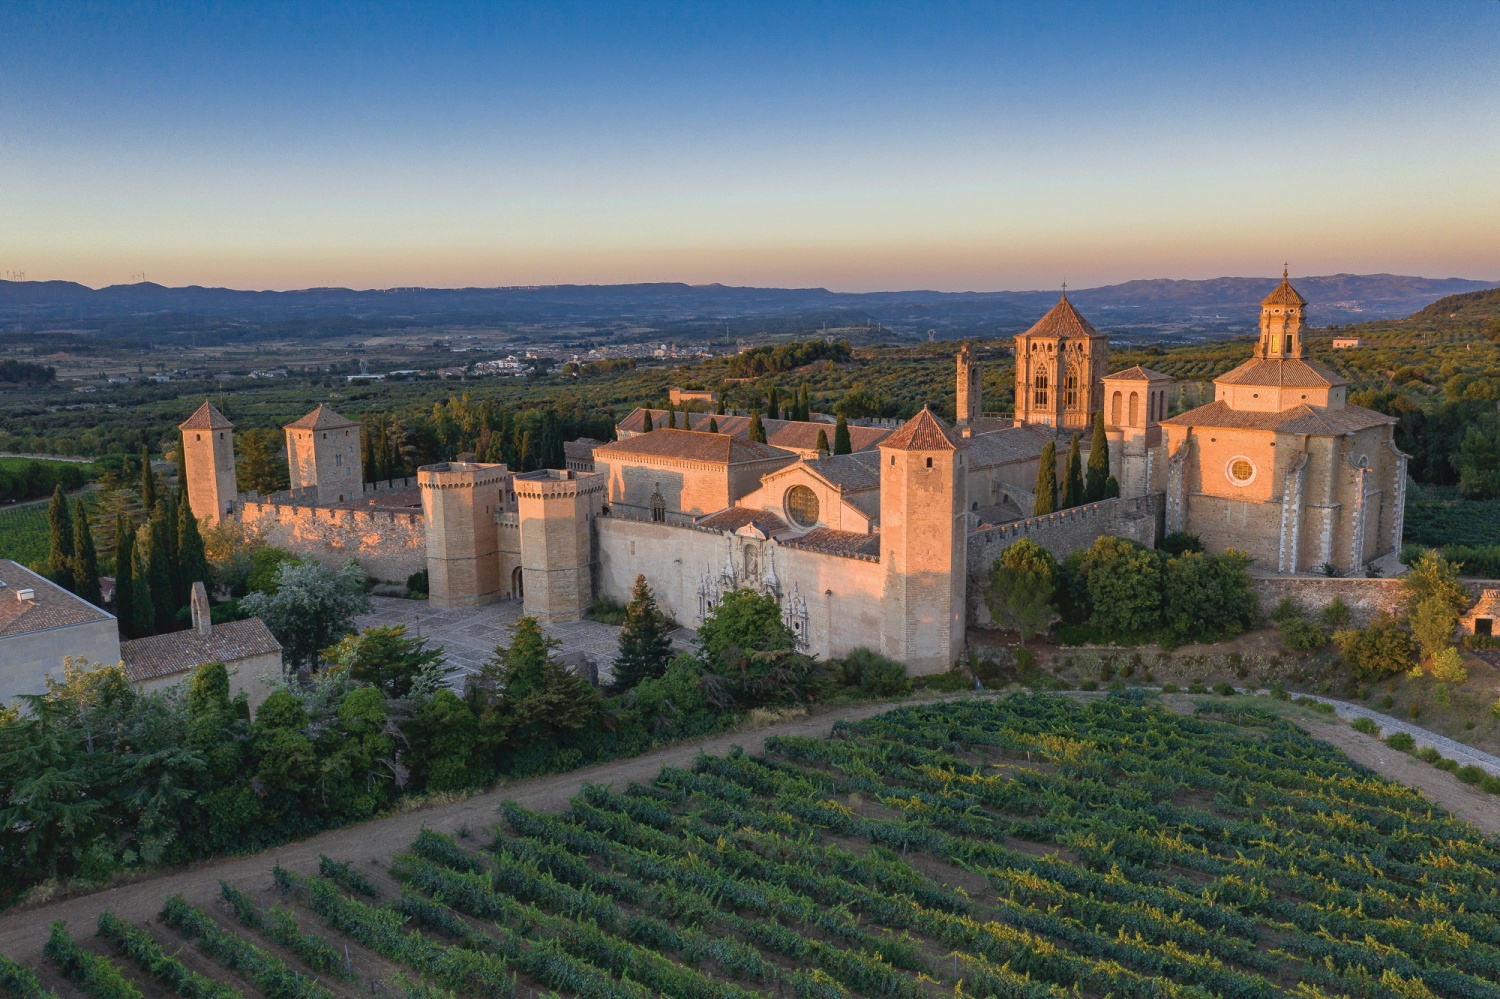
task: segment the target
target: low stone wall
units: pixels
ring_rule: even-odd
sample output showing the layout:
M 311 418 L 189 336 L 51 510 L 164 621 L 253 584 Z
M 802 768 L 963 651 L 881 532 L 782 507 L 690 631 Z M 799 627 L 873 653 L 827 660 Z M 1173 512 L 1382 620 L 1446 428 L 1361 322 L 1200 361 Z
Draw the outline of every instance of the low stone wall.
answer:
M 1283 598 L 1290 598 L 1306 612 L 1315 613 L 1330 605 L 1336 597 L 1341 598 L 1351 611 L 1356 623 L 1364 623 L 1382 612 L 1395 614 L 1402 611 L 1404 604 L 1401 578 L 1336 578 L 1300 577 L 1254 577 L 1253 582 L 1260 599 L 1262 612 L 1269 615 Z M 1462 581 L 1476 602 L 1482 590 L 1500 587 L 1500 582 L 1492 580 L 1466 579 Z
M 330 508 L 300 504 L 248 501 L 241 504 L 241 522 L 261 532 L 267 543 L 335 567 L 353 558 L 368 575 L 382 581 L 404 582 L 410 574 L 426 568 L 425 523 L 421 512 Z
M 969 535 L 967 554 L 967 600 L 969 623 L 978 626 L 989 626 L 990 620 L 983 594 L 990 568 L 1003 550 L 1020 538 L 1028 538 L 1049 551 L 1060 561 L 1072 552 L 1088 547 L 1101 535 L 1112 535 L 1131 539 L 1153 548 L 1160 534 L 1163 504 L 1160 494 L 1127 499 L 1113 498 L 991 528 Z

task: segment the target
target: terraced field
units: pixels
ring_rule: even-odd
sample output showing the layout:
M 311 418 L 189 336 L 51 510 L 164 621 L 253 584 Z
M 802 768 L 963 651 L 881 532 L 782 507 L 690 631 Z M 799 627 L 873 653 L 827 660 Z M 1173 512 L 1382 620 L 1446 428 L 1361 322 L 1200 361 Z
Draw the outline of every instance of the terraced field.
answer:
M 765 756 L 706 757 L 623 792 L 588 787 L 561 815 L 503 806 L 496 828 L 453 837 L 426 831 L 390 862 L 321 860 L 313 870 L 270 869 L 254 884 L 224 885 L 220 901 L 207 909 L 165 898 L 160 918 L 136 926 L 103 914 L 97 926 L 56 926 L 41 964 L 0 966 L 0 988 L 30 999 L 50 990 L 113 999 L 177 995 L 189 999 L 476 996 L 692 997 L 994 996 L 1021 999 L 1092 997 L 1500 997 L 1500 846 L 1434 808 L 1414 791 L 1379 778 L 1269 713 L 1211 705 L 1187 718 L 1130 694 L 1087 702 L 1040 695 L 905 708 L 836 729 L 831 739 L 771 738 Z

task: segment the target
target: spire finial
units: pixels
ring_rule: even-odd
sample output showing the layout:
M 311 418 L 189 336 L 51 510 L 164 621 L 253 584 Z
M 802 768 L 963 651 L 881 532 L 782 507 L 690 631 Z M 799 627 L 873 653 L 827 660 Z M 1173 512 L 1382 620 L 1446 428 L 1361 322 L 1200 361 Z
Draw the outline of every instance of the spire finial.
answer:
M 1067 284 L 1065 278 L 1062 283 L 1062 297 L 1066 300 L 1066 294 Z
M 1284 281 L 1288 280 L 1289 272 L 1288 264 L 1284 261 L 1284 266 L 1283 279 Z

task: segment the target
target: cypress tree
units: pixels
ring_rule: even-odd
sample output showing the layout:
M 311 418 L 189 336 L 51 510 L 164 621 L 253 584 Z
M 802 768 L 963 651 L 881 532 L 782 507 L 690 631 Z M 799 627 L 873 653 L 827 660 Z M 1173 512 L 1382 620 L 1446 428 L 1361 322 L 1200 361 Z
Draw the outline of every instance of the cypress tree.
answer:
M 379 477 L 379 463 L 375 449 L 375 426 L 372 421 L 362 421 L 361 429 L 362 443 L 362 461 L 364 468 L 364 477 L 366 482 L 374 482 L 381 481 Z
M 1056 451 L 1054 442 L 1048 441 L 1044 446 L 1040 457 L 1032 516 L 1038 516 L 1054 512 L 1057 508 Z
M 718 404 L 716 411 L 716 415 L 726 415 L 725 403 L 721 399 Z
M 773 419 L 780 419 L 779 398 L 779 392 L 774 385 L 770 391 L 768 399 L 768 418 Z
M 1104 427 L 1103 411 L 1095 414 L 1090 454 L 1087 466 L 1087 476 L 1084 494 L 1084 502 L 1096 502 L 1104 498 L 1104 484 L 1109 475 L 1109 449 Z
M 674 404 L 669 401 L 668 412 L 668 419 L 667 428 L 676 430 L 677 426 L 675 404 Z
M 133 556 L 135 541 L 135 527 L 122 511 L 117 516 L 116 541 L 116 561 L 114 599 L 115 613 L 122 633 L 129 637 L 137 637 L 134 632 L 133 604 Z
M 187 599 L 187 593 L 183 586 L 180 562 L 180 548 L 178 506 L 175 496 L 169 494 L 160 504 L 162 515 L 162 535 L 165 540 L 164 549 L 168 570 L 168 578 L 172 587 L 172 599 L 175 607 L 185 606 Z
M 618 638 L 619 652 L 614 664 L 614 682 L 619 688 L 630 689 L 645 680 L 661 677 L 665 672 L 670 658 L 670 643 L 667 624 L 643 575 L 638 575 L 633 588 L 632 597 L 626 609 L 626 619 Z
M 72 509 L 74 591 L 78 596 L 96 606 L 102 604 L 98 558 L 86 510 L 81 500 L 75 500 Z
M 144 443 L 141 449 L 142 476 L 141 481 L 141 503 L 147 517 L 151 516 L 158 498 L 154 474 L 151 469 L 149 454 L 147 447 Z
M 1072 438 L 1066 462 L 1066 469 L 1062 497 L 1062 509 L 1078 505 L 1082 502 L 1084 489 L 1079 436 L 1075 433 Z
M 55 583 L 70 591 L 75 590 L 74 565 L 74 532 L 69 505 L 60 484 L 55 486 L 48 513 L 49 529 L 49 553 L 47 563 L 47 575 Z
M 180 605 L 176 600 L 173 574 L 168 556 L 167 527 L 164 506 L 159 503 L 156 514 L 151 517 L 148 530 L 141 535 L 148 539 L 145 549 L 147 557 L 145 563 L 148 583 L 151 592 L 155 631 L 159 633 L 173 630 L 177 610 Z M 138 539 L 138 554 L 141 550 L 141 543 Z
M 683 430 L 692 430 L 690 411 L 684 408 L 683 413 Z
M 711 417 L 708 432 L 716 434 L 720 432 L 716 418 Z
M 821 455 L 829 452 L 829 445 L 825 429 L 819 428 L 816 446 Z
M 523 472 L 535 470 L 536 466 L 534 462 L 534 447 L 533 436 L 531 430 L 526 430 L 522 434 L 518 457 L 518 465 Z
M 179 574 L 182 581 L 180 591 L 184 593 L 183 604 L 191 600 L 191 589 L 194 582 L 201 581 L 212 592 L 210 572 L 206 559 L 205 548 L 197 520 L 186 502 L 178 504 Z
M 852 452 L 852 445 L 846 417 L 841 414 L 836 421 L 833 452 L 836 455 L 848 454 Z
M 176 460 L 178 490 L 186 490 L 188 481 L 185 454 L 185 433 L 180 433 L 175 456 Z
M 650 432 L 654 429 L 651 411 L 649 407 L 644 410 L 643 421 L 643 432 Z
M 1106 479 L 1103 498 L 1116 498 L 1120 496 L 1120 488 L 1118 482 L 1113 475 L 1109 475 Z
M 767 436 L 759 412 L 752 412 L 748 433 L 749 440 L 762 444 L 767 443 Z
M 131 633 L 136 639 L 156 634 L 155 600 L 151 584 L 151 527 L 144 524 L 135 534 L 131 566 Z

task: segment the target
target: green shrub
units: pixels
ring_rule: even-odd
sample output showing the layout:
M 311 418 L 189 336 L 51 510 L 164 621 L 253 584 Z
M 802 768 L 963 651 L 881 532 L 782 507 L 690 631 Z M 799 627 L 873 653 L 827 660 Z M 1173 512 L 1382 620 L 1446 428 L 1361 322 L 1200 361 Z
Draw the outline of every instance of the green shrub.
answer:
M 1415 749 L 1415 739 L 1408 733 L 1399 731 L 1393 733 L 1384 740 L 1387 746 L 1398 751 L 1410 753 Z
M 1483 769 L 1473 764 L 1460 767 L 1454 772 L 1456 777 L 1461 781 L 1472 786 L 1480 786 L 1488 774 Z
M 1308 651 L 1320 648 L 1329 641 L 1328 634 L 1317 624 L 1302 617 L 1290 617 L 1278 622 L 1277 627 L 1283 643 L 1288 648 L 1295 651 Z
M 626 619 L 626 607 L 618 601 L 608 597 L 600 597 L 589 608 L 585 615 L 589 619 L 612 626 L 623 626 Z
M 1226 697 L 1231 696 L 1236 693 L 1234 686 L 1228 682 L 1223 681 L 1213 684 L 1212 690 L 1215 694 Z
M 1332 636 L 1346 662 L 1361 680 L 1377 680 L 1405 671 L 1413 664 L 1415 651 L 1412 638 L 1395 619 L 1388 615 L 1382 615 L 1365 628 L 1340 630 Z
M 905 693 L 911 689 L 911 682 L 907 675 L 905 664 L 864 647 L 852 649 L 838 664 L 844 685 L 858 688 L 865 695 L 875 697 L 887 697 Z
M 1289 701 L 1291 696 L 1281 683 L 1280 681 L 1274 681 L 1270 689 L 1270 693 L 1274 700 Z
M 1342 628 L 1348 625 L 1351 619 L 1350 609 L 1340 596 L 1335 596 L 1334 600 L 1319 613 L 1318 618 L 1320 624 L 1329 629 L 1335 629 Z
M 0 954 L 0 989 L 22 999 L 56 999 L 55 993 L 43 989 L 40 981 L 30 969 Z
M 1436 748 L 1428 746 L 1417 750 L 1414 755 L 1419 759 L 1430 764 L 1436 764 L 1443 759 L 1440 753 Z
M 1305 617 L 1300 607 L 1291 599 L 1283 596 L 1270 616 L 1273 622 L 1279 623 L 1289 620 L 1304 619 Z
M 111 942 L 119 952 L 184 999 L 244 999 L 238 990 L 191 971 L 175 956 L 167 953 L 151 935 L 122 921 L 106 910 L 98 917 L 98 934 Z
M 1480 783 L 1481 788 L 1488 793 L 1496 795 L 1500 795 L 1500 776 L 1486 775 Z
M 965 691 L 974 689 L 973 680 L 966 669 L 957 668 L 919 678 L 917 682 L 925 689 L 940 693 Z
M 1193 694 L 1202 694 L 1207 693 L 1207 688 L 1202 682 L 1194 681 L 1188 685 L 1188 693 Z
M 1359 717 L 1350 726 L 1357 731 L 1378 738 L 1381 730 L 1379 725 L 1373 719 L 1366 717 Z
M 1459 768 L 1459 764 L 1454 760 L 1447 758 L 1442 758 L 1433 764 L 1439 769 L 1448 772 L 1456 772 Z
M 1411 718 L 1416 718 L 1420 717 L 1421 711 L 1420 706 L 1414 702 L 1408 709 L 1408 713 Z
M 1127 688 L 1124 680 L 1117 678 L 1108 684 L 1108 689 L 1113 692 L 1124 692 Z
M 1170 682 L 1165 682 L 1161 685 L 1160 689 L 1162 693 L 1172 694 L 1177 693 L 1180 689 L 1177 684 Z
M 430 581 L 428 569 L 422 569 L 409 575 L 406 580 L 406 587 L 411 594 L 428 595 L 430 591 Z
M 321 875 L 334 881 L 345 889 L 370 898 L 378 898 L 380 893 L 373 883 L 361 872 L 356 869 L 350 861 L 337 862 L 320 853 L 319 858 L 319 871 Z
M 1463 636 L 1462 643 L 1466 649 L 1475 650 L 1489 650 L 1500 649 L 1500 635 L 1484 635 L 1471 634 Z
M 1382 698 L 1379 705 L 1382 710 L 1391 710 L 1395 704 L 1395 700 L 1393 696 L 1389 694 L 1385 694 Z
M 1359 700 L 1368 700 L 1372 694 L 1371 688 L 1367 686 L 1361 686 L 1357 688 L 1356 695 Z
M 1087 691 L 1097 691 L 1099 686 L 1098 681 L 1091 679 L 1086 679 L 1079 684 L 1080 690 Z
M 96 999 L 143 999 L 141 991 L 121 974 L 120 970 L 110 960 L 81 948 L 66 930 L 65 923 L 60 920 L 51 924 L 51 930 L 43 949 L 44 955 L 56 965 L 65 977 L 74 982 L 84 992 Z

